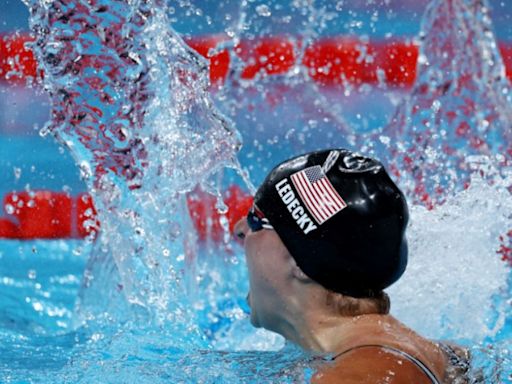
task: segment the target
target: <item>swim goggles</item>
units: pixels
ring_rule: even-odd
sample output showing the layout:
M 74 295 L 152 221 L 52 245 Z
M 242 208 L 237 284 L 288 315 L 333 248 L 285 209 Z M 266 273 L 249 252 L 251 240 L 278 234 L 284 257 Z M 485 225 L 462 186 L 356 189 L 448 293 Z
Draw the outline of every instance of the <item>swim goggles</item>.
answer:
M 253 206 L 249 211 L 247 215 L 247 221 L 248 225 L 252 232 L 255 232 L 263 229 L 267 229 L 272 230 L 274 229 L 267 218 L 265 218 L 264 214 L 257 207 Z

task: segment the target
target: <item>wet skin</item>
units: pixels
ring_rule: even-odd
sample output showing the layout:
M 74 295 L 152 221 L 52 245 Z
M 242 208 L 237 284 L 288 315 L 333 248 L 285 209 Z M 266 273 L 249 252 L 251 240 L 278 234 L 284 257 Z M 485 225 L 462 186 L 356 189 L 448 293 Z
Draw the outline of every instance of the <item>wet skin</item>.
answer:
M 248 301 L 251 308 L 251 323 L 256 327 L 261 327 L 279 333 L 294 342 L 298 342 L 285 332 L 297 317 L 289 318 L 295 304 L 290 289 L 296 276 L 290 273 L 290 265 L 288 261 L 292 259 L 276 232 L 272 230 L 262 229 L 255 232 L 250 229 L 245 218 L 235 225 L 234 232 L 237 239 L 244 246 L 248 270 L 250 286 Z M 434 370 L 439 377 L 443 376 L 445 360 L 431 343 L 427 348 L 423 339 L 391 317 L 386 315 L 356 316 L 350 320 L 349 328 L 345 323 L 347 318 L 336 318 L 340 323 L 333 328 L 334 333 L 327 338 L 338 341 L 329 348 L 321 348 L 326 353 L 336 354 L 357 345 L 371 344 L 390 345 L 421 357 L 421 361 L 436 361 Z M 430 382 L 420 370 L 409 362 L 378 349 L 374 350 L 362 349 L 347 354 L 332 363 L 320 364 L 312 382 L 325 384 L 334 383 L 374 383 L 383 378 L 390 383 L 410 383 L 413 376 L 417 384 Z M 315 325 L 294 327 L 299 334 L 306 334 L 315 329 Z M 314 350 L 318 348 L 309 348 L 298 341 L 302 348 Z M 310 312 L 301 307 L 303 316 Z M 368 372 L 368 366 L 372 366 L 372 371 Z M 400 375 L 395 374 L 400 370 Z
M 245 217 L 235 225 L 234 232 L 236 237 L 244 246 L 249 276 L 250 289 L 248 297 L 248 301 L 251 308 L 251 323 L 256 327 L 263 327 L 270 330 L 274 330 L 276 322 L 280 321 L 278 308 L 288 305 L 282 296 L 285 272 L 281 266 L 280 260 L 288 254 L 287 250 L 275 231 L 264 229 L 254 232 L 248 227 Z

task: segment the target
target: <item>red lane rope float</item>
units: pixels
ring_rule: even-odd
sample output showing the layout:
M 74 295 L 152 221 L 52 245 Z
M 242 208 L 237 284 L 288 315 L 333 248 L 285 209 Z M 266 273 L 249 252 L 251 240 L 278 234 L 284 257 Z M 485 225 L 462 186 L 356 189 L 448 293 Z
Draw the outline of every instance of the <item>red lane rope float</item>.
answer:
M 6 195 L 3 200 L 4 217 L 0 217 L 0 238 L 23 239 L 83 238 L 99 229 L 99 224 L 95 218 L 96 212 L 91 197 L 83 193 L 74 197 L 64 193 L 48 191 L 33 191 L 29 192 L 13 192 Z
M 100 224 L 96 218 L 96 211 L 91 197 L 85 193 L 73 197 L 62 192 L 42 191 L 13 192 L 6 195 L 3 200 L 4 217 L 0 217 L 0 239 L 14 239 L 23 240 L 84 238 L 88 236 L 94 236 L 100 228 Z M 187 196 L 187 203 L 191 218 L 200 242 L 211 240 L 215 242 L 223 241 L 226 232 L 221 224 L 222 216 L 215 207 L 217 198 L 200 190 L 196 190 Z M 232 185 L 225 191 L 223 200 L 228 207 L 225 217 L 230 233 L 233 233 L 234 225 L 246 215 L 253 202 L 253 198 L 236 185 Z M 499 237 L 500 246 L 496 252 L 502 260 L 512 265 L 512 229 Z
M 354 37 L 334 37 L 320 38 L 305 49 L 302 61 L 307 68 L 311 78 L 322 85 L 357 84 L 369 83 L 374 84 L 381 82 L 394 87 L 410 87 L 414 82 L 416 75 L 416 67 L 418 55 L 418 46 L 407 40 L 393 40 L 362 42 Z M 302 44 L 290 38 L 279 37 L 264 37 L 251 40 L 242 40 L 235 48 L 236 55 L 245 63 L 240 76 L 244 79 L 251 79 L 258 75 L 268 75 L 283 74 L 292 68 L 296 61 L 297 47 L 293 44 Z M 0 81 L 11 83 L 21 83 L 27 78 L 36 76 L 37 64 L 32 51 L 25 45 L 33 39 L 27 34 L 16 34 L 14 35 L 0 35 Z M 226 41 L 226 36 L 212 35 L 201 37 L 196 37 L 186 40 L 189 45 L 210 61 L 210 79 L 213 84 L 219 85 L 226 79 L 230 66 L 230 56 L 227 50 L 214 51 L 219 42 Z M 512 79 L 512 43 L 501 43 L 500 48 L 506 66 L 508 79 Z
M 96 218 L 96 211 L 91 197 L 85 193 L 73 197 L 62 192 L 42 191 L 32 191 L 30 192 L 13 192 L 6 195 L 3 200 L 4 217 L 0 217 L 0 238 L 29 240 L 34 239 L 84 238 L 90 235 L 94 235 L 100 228 L 100 224 Z M 187 203 L 192 220 L 200 240 L 205 241 L 209 239 L 221 242 L 225 233 L 221 223 L 221 215 L 215 207 L 216 199 L 207 193 L 197 190 L 187 196 Z M 245 216 L 252 204 L 253 198 L 241 190 L 240 186 L 232 185 L 226 190 L 224 201 L 229 208 L 225 215 L 230 232 L 232 232 L 236 222 Z
M 6 81 L 9 83 L 23 83 L 29 77 L 35 77 L 37 72 L 37 63 L 30 48 L 27 47 L 27 43 L 32 42 L 33 38 L 27 34 L 4 35 L 0 34 L 0 80 Z

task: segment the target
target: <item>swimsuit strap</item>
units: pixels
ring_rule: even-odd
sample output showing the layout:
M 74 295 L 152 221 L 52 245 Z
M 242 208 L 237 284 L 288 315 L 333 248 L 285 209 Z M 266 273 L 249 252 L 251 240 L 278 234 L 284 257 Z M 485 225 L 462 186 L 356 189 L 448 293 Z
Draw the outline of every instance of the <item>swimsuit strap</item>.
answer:
M 360 345 L 349 349 L 335 356 L 331 359 L 334 360 L 342 355 L 357 349 L 369 347 L 375 347 L 390 351 L 400 355 L 410 361 L 423 371 L 427 377 L 431 380 L 433 384 L 441 384 L 440 382 L 429 368 L 421 361 L 408 353 L 398 349 L 391 347 L 383 345 L 379 345 Z

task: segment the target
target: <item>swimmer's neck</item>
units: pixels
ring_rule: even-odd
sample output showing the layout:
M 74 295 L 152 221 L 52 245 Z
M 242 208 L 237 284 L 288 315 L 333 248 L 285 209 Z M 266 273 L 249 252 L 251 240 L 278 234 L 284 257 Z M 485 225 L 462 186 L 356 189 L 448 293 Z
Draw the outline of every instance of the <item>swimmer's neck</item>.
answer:
M 368 314 L 356 316 L 337 316 L 327 315 L 311 314 L 308 316 L 297 317 L 287 323 L 280 333 L 287 339 L 303 349 L 312 353 L 321 355 L 330 354 L 337 354 L 356 346 L 366 344 L 372 344 L 385 337 L 386 333 L 401 324 L 390 315 L 376 314 Z

